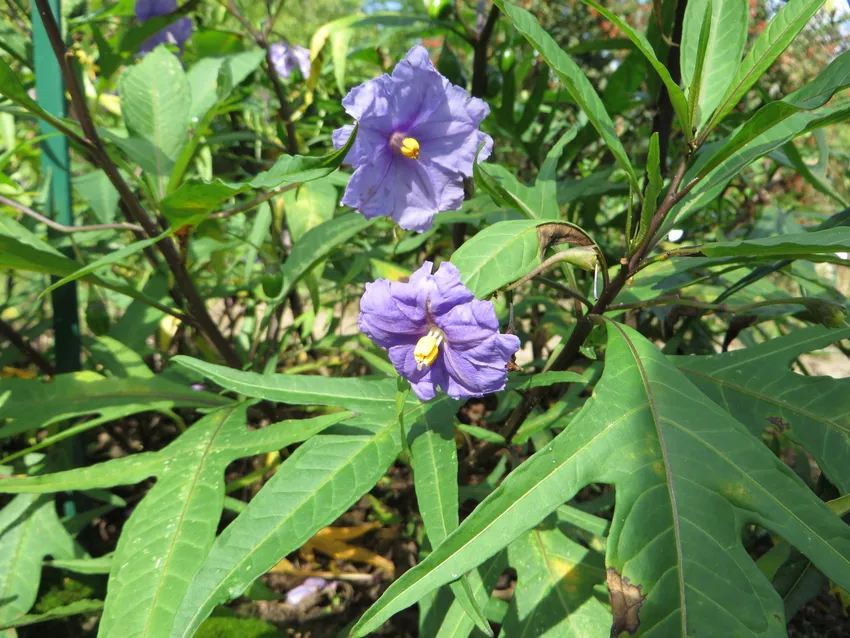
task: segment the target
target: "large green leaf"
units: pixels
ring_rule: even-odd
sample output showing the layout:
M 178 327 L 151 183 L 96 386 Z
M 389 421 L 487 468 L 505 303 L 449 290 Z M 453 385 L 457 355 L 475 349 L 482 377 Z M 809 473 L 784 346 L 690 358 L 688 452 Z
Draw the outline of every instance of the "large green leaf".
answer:
M 56 375 L 49 384 L 37 379 L 0 379 L 0 394 L 10 390 L 10 397 L 0 410 L 0 439 L 5 438 L 80 416 L 98 414 L 96 425 L 145 411 L 159 411 L 177 407 L 211 408 L 228 404 L 230 400 L 207 392 L 199 391 L 162 377 L 140 378 L 108 378 L 90 371 Z M 90 421 L 86 426 L 93 427 Z
M 260 49 L 218 57 L 204 57 L 194 64 L 186 75 L 191 91 L 191 106 L 189 112 L 190 120 L 202 118 L 215 104 L 228 96 L 234 87 L 247 78 L 260 64 L 264 58 L 264 51 Z
M 192 102 L 191 90 L 180 60 L 162 45 L 144 57 L 140 63 L 130 67 L 121 74 L 118 82 L 122 114 L 127 128 L 131 136 L 147 142 L 151 147 L 156 178 L 160 187 L 158 196 L 164 195 L 164 186 L 179 152 L 188 139 L 189 115 Z
M 56 558 L 77 558 L 83 555 L 60 522 L 56 513 L 56 505 L 53 498 L 45 496 L 19 495 L 0 510 L 0 626 L 26 614 L 36 600 L 44 557 L 50 555 Z M 8 634 L 0 629 L 0 635 L 14 637 L 14 632 Z
M 418 506 L 431 546 L 438 546 L 458 525 L 458 493 L 457 472 L 458 468 L 457 451 L 454 435 L 454 416 L 458 406 L 453 402 L 446 402 L 442 409 L 429 411 L 410 433 L 409 438 L 413 440 L 410 446 L 413 459 L 414 481 Z M 470 581 L 465 574 L 450 586 L 453 594 L 481 631 L 493 635 L 491 630 L 474 596 Z
M 345 412 L 299 421 L 284 421 L 253 432 L 246 428 L 248 404 L 244 403 L 220 409 L 206 416 L 163 450 L 109 461 L 94 466 L 33 477 L 0 480 L 0 492 L 44 492 L 105 488 L 135 483 L 154 475 L 158 479 L 123 528 L 111 566 L 106 604 L 98 636 L 166 636 L 171 629 L 177 608 L 193 575 L 203 562 L 214 540 L 223 505 L 225 467 L 236 459 L 275 450 L 304 440 L 324 429 L 351 416 Z
M 369 220 L 357 213 L 349 213 L 322 223 L 306 232 L 299 242 L 294 245 L 287 260 L 283 265 L 281 272 L 283 279 L 283 287 L 281 293 L 277 296 L 277 301 L 284 300 L 301 278 L 305 275 L 319 262 L 326 258 L 341 245 L 349 241 L 358 233 L 372 224 L 373 220 Z
M 235 371 L 180 356 L 178 363 L 201 372 L 224 387 L 249 396 L 290 403 L 342 406 L 359 411 L 360 415 L 333 432 L 314 437 L 289 457 L 247 507 L 216 541 L 202 567 L 195 575 L 177 614 L 171 636 L 190 636 L 216 605 L 228 601 L 242 593 L 251 582 L 305 542 L 319 529 L 332 522 L 376 483 L 402 449 L 395 402 L 395 382 L 391 380 L 370 381 L 289 375 L 262 375 Z M 426 404 L 410 398 L 404 408 L 404 425 L 416 432 L 418 420 L 435 410 L 451 413 L 457 406 L 449 398 L 443 397 Z
M 485 297 L 502 287 L 519 279 L 541 264 L 544 252 L 549 246 L 563 242 L 587 245 L 593 243 L 581 229 L 565 222 L 550 222 L 540 219 L 502 221 L 487 227 L 462 245 L 452 256 L 451 262 L 459 269 L 463 283 L 479 298 Z
M 850 85 L 850 50 L 835 58 L 815 79 L 781 100 L 769 103 L 760 109 L 743 125 L 739 128 L 699 171 L 698 176 L 703 178 L 722 162 L 751 141 L 780 122 L 801 111 L 811 111 L 824 105 L 838 92 Z
M 509 564 L 517 571 L 516 589 L 500 633 L 501 638 L 527 635 L 537 638 L 606 638 L 611 635 L 610 611 L 594 596 L 594 588 L 605 581 L 604 557 L 572 540 L 556 527 L 551 517 L 544 524 L 523 534 L 508 547 Z
M 630 627 L 637 635 L 689 636 L 707 627 L 720 636 L 785 636 L 782 601 L 743 547 L 740 534 L 745 523 L 756 523 L 792 543 L 832 580 L 843 586 L 850 584 L 850 529 L 747 429 L 703 394 L 652 344 L 631 328 L 609 322 L 605 372 L 591 399 L 561 434 L 513 472 L 423 562 L 401 576 L 365 614 L 351 632 L 362 637 L 398 611 L 480 563 L 531 528 L 589 483 L 602 482 L 615 485 L 616 501 L 606 548 L 607 581 L 638 614 L 639 625 Z M 615 628 L 628 629 L 628 615 L 615 612 Z
M 747 36 L 748 17 L 748 3 L 742 0 L 711 0 L 711 24 L 706 45 L 699 88 L 699 116 L 692 124 L 700 130 L 721 101 L 739 66 Z M 689 0 L 686 7 L 683 29 L 680 60 L 682 79 L 685 86 L 691 87 L 698 65 L 700 36 L 709 0 Z
M 809 20 L 824 3 L 824 0 L 789 0 L 768 24 L 750 48 L 743 60 L 737 68 L 726 93 L 718 103 L 715 113 L 705 131 L 709 131 L 731 111 L 805 26 Z
M 703 245 L 699 250 L 708 257 L 755 257 L 764 258 L 780 256 L 796 256 L 802 258 L 819 254 L 831 254 L 837 252 L 850 250 L 850 227 L 838 227 L 805 233 L 796 233 L 760 238 L 711 243 Z
M 586 114 L 591 123 L 601 136 L 624 171 L 636 192 L 640 191 L 637 177 L 626 152 L 617 135 L 614 125 L 599 96 L 580 68 L 543 28 L 529 12 L 504 0 L 494 0 L 495 4 L 501 8 L 510 19 L 517 30 L 538 50 L 545 61 L 555 72 L 573 99 Z
M 790 364 L 801 355 L 850 336 L 850 329 L 831 330 L 818 325 L 796 330 L 785 336 L 748 348 L 711 356 L 693 356 L 672 359 L 702 392 L 733 414 L 758 437 L 768 427 L 774 427 L 807 449 L 813 456 L 824 473 L 842 494 L 850 493 L 850 464 L 846 463 L 850 443 L 850 380 L 829 377 L 803 376 L 790 371 Z

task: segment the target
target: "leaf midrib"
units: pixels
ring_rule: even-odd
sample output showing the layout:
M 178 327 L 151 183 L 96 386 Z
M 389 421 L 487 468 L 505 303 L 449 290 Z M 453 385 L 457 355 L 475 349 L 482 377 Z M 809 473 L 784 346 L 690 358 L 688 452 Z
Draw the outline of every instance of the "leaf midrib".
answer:
M 678 568 L 678 576 L 681 606 L 681 636 L 687 636 L 687 608 L 683 567 L 684 563 L 676 493 L 673 484 L 673 477 L 669 462 L 669 455 L 666 441 L 662 432 L 661 423 L 656 404 L 654 394 L 644 367 L 636 348 L 619 324 L 609 320 L 608 325 L 615 328 L 629 348 L 633 357 L 645 391 L 656 430 L 664 464 L 669 496 L 671 501 L 671 510 L 675 540 Z
M 843 426 L 829 418 L 818 415 L 801 408 L 760 393 L 745 387 L 708 374 L 699 372 L 689 368 L 680 367 L 679 369 L 686 374 L 691 374 L 711 382 L 725 389 L 730 389 L 742 394 L 749 396 L 757 400 L 777 406 L 777 408 L 789 411 L 817 422 L 823 423 L 847 435 L 850 435 L 850 428 Z
M 206 467 L 206 461 L 222 429 L 240 406 L 232 406 L 228 414 L 222 418 L 202 452 L 197 458 L 196 472 L 193 477 L 191 485 L 183 504 L 183 508 L 180 514 L 176 528 L 165 556 L 164 566 L 161 570 L 157 579 L 157 584 L 142 635 L 148 637 L 157 601 L 162 590 L 162 583 L 165 575 L 168 571 L 182 526 L 191 501 L 201 475 Z M 157 488 L 161 484 L 158 480 Z

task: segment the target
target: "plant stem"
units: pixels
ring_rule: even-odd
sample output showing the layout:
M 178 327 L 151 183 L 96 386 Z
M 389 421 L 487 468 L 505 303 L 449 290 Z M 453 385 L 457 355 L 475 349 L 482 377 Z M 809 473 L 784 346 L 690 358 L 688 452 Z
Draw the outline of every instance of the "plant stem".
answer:
M 22 354 L 26 357 L 41 370 L 44 374 L 49 375 L 55 374 L 54 366 L 35 349 L 24 336 L 17 332 L 11 325 L 0 319 L 0 334 L 4 337 Z
M 38 213 L 32 209 L 20 203 L 0 195 L 0 203 L 4 204 L 16 209 L 27 216 L 31 217 L 53 229 L 65 233 L 88 232 L 92 231 L 113 229 L 120 230 L 129 230 L 140 233 L 143 232 L 143 228 L 137 225 L 126 223 L 102 224 L 83 226 L 77 226 L 69 227 L 54 221 Z
M 107 153 L 97 132 L 76 74 L 68 63 L 65 45 L 47 0 L 35 0 L 40 15 L 55 55 L 59 63 L 74 110 L 79 120 L 94 164 L 103 170 L 118 192 L 128 216 L 144 229 L 149 238 L 160 234 L 157 224 L 146 212 L 140 202 L 118 171 L 117 167 Z M 231 367 L 240 368 L 241 362 L 235 350 L 219 329 L 209 314 L 204 301 L 186 270 L 178 251 L 170 238 L 166 238 L 156 244 L 173 275 L 177 287 L 185 298 L 191 315 L 200 327 L 202 333 Z

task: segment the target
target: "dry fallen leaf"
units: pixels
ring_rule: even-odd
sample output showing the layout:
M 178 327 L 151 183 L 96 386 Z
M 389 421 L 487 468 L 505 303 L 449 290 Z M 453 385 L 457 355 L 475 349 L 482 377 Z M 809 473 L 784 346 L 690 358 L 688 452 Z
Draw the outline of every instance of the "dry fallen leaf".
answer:
M 372 522 L 363 525 L 350 527 L 326 527 L 320 530 L 299 550 L 299 554 L 306 560 L 312 560 L 314 550 L 333 559 L 370 564 L 390 574 L 394 573 L 395 569 L 394 564 L 387 559 L 367 549 L 351 545 L 345 542 L 359 537 L 382 526 L 377 522 Z

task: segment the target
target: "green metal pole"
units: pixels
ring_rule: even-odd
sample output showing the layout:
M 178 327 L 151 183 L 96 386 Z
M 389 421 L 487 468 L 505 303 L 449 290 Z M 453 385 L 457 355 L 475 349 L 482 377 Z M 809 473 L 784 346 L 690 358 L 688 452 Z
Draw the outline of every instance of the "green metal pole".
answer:
M 65 88 L 62 73 L 39 15 L 37 7 L 33 1 L 32 13 L 35 81 L 38 104 L 51 114 L 61 117 L 66 116 Z M 70 166 L 68 140 L 64 135 L 55 135 L 41 143 L 42 175 L 50 181 L 46 206 L 47 214 L 56 221 L 67 226 L 73 225 L 70 183 Z M 74 371 L 80 369 L 80 338 L 78 300 L 76 283 L 70 283 L 56 289 L 51 294 L 55 340 L 56 370 L 60 373 Z M 49 0 L 50 7 L 61 30 L 61 0 Z M 56 129 L 48 124 L 40 122 L 41 134 L 56 133 Z M 67 248 L 66 255 L 73 257 L 72 252 Z

